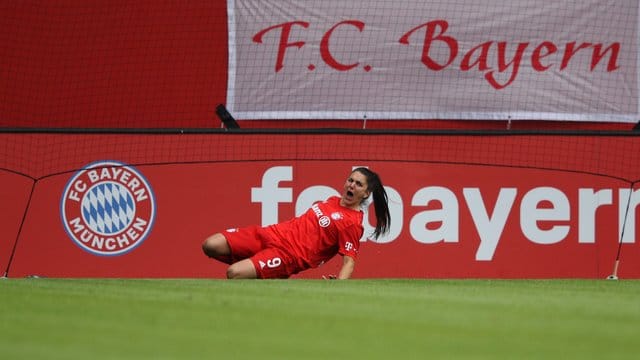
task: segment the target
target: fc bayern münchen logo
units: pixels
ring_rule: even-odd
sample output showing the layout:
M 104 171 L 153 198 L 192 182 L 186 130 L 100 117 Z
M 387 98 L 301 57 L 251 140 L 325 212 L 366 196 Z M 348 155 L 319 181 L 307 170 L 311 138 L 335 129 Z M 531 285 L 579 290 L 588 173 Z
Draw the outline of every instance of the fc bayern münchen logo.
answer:
M 148 182 L 136 168 L 114 161 L 102 161 L 90 164 L 75 174 L 69 181 L 65 188 L 61 202 L 61 217 L 67 234 L 79 247 L 95 255 L 114 256 L 129 252 L 141 244 L 150 233 L 155 219 L 155 200 L 153 192 Z

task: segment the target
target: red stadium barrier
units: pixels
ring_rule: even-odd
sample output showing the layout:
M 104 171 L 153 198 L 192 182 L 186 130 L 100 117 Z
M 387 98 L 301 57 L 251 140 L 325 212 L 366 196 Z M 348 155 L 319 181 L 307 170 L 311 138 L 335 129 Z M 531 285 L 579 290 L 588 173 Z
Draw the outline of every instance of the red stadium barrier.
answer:
M 380 173 L 392 196 L 393 224 L 391 235 L 377 243 L 365 241 L 354 277 L 475 277 L 524 278 L 567 277 L 603 278 L 612 270 L 623 228 L 626 236 L 621 250 L 620 277 L 640 278 L 638 224 L 640 141 L 632 134 L 513 134 L 520 129 L 631 130 L 632 122 L 618 123 L 608 115 L 625 112 L 618 91 L 637 103 L 637 75 L 637 63 L 637 4 L 626 4 L 597 21 L 627 19 L 622 35 L 565 29 L 556 35 L 593 49 L 591 69 L 574 66 L 569 79 L 522 65 L 516 83 L 498 91 L 486 84 L 481 71 L 490 71 L 481 51 L 493 51 L 503 35 L 468 30 L 483 37 L 470 42 L 462 39 L 459 17 L 480 13 L 456 11 L 457 3 L 452 5 L 451 30 L 441 36 L 458 36 L 460 45 L 475 48 L 479 57 L 471 73 L 427 70 L 416 55 L 426 48 L 415 38 L 416 52 L 398 42 L 403 33 L 424 21 L 418 12 L 413 27 L 402 16 L 394 20 L 400 29 L 391 48 L 409 50 L 414 67 L 400 60 L 396 70 L 415 69 L 437 93 L 417 94 L 414 100 L 426 98 L 440 103 L 443 95 L 452 95 L 451 107 L 483 106 L 487 102 L 461 95 L 450 82 L 472 79 L 505 100 L 507 118 L 477 115 L 452 121 L 440 117 L 395 119 L 363 117 L 300 119 L 237 117 L 242 130 L 204 134 L 201 130 L 221 127 L 214 110 L 218 104 L 235 105 L 228 97 L 232 81 L 230 59 L 247 60 L 248 76 L 262 70 L 266 93 L 272 93 L 274 63 L 283 38 L 277 37 L 259 47 L 264 55 L 258 63 L 253 31 L 232 34 L 228 6 L 242 2 L 200 0 L 187 2 L 144 0 L 133 2 L 0 2 L 2 90 L 0 98 L 0 269 L 11 277 L 34 275 L 57 277 L 223 277 L 225 267 L 204 257 L 199 245 L 206 236 L 226 228 L 289 218 L 316 199 L 338 189 L 351 166 L 368 165 Z M 386 74 L 403 84 L 416 76 L 367 71 L 371 53 L 348 46 L 328 49 L 328 36 L 323 52 L 348 63 L 367 60 L 350 72 L 310 63 L 293 48 L 287 49 L 287 68 L 293 89 L 312 88 L 301 83 L 301 79 L 317 79 L 319 84 L 330 84 L 362 96 L 364 110 L 377 105 L 365 92 L 385 96 L 376 86 L 353 87 L 352 75 L 368 81 Z M 524 76 L 526 72 L 544 80 L 535 96 L 522 95 L 527 111 L 542 112 L 531 99 L 553 106 L 562 121 L 566 108 L 553 93 L 562 92 L 591 105 L 581 86 L 589 87 L 583 74 L 603 76 L 613 91 L 590 95 L 604 102 L 602 112 L 591 109 L 591 122 L 551 121 L 543 116 L 512 121 L 511 91 L 536 89 Z M 272 197 L 270 205 L 252 198 L 252 190 L 264 188 L 265 174 L 275 167 L 288 175 L 277 186 L 291 193 L 292 201 Z M 313 100 L 332 111 L 327 94 L 348 105 L 352 101 L 339 92 L 319 90 L 313 98 L 287 88 L 281 94 L 294 103 Z M 380 129 L 483 129 L 484 134 L 382 133 Z M 250 129 L 332 128 L 365 129 L 369 131 L 277 133 L 251 133 Z M 393 106 L 405 111 L 405 97 L 383 77 L 378 85 Z M 329 17 L 303 6 L 300 19 L 318 17 L 332 25 L 343 20 L 340 14 Z M 546 42 L 532 49 L 536 63 L 555 52 L 555 43 Z M 523 33 L 506 31 L 518 41 L 547 39 L 523 26 Z M 334 261 L 299 276 L 316 278 L 339 267 Z M 247 91 L 248 104 L 253 103 L 256 84 L 251 78 L 233 89 Z M 313 27 L 302 33 L 291 33 L 290 41 L 312 41 Z M 246 42 L 245 58 L 229 46 L 231 40 Z M 606 58 L 621 67 L 610 71 L 594 65 Z M 383 21 L 387 18 L 386 6 L 371 6 Z M 570 19 L 549 7 L 560 26 Z M 20 133 L 21 128 L 56 131 L 61 133 Z M 571 17 L 573 25 L 594 27 L 594 23 Z M 355 12 L 358 20 L 374 21 L 362 9 Z M 543 30 L 556 30 L 531 17 L 530 22 Z M 166 134 L 143 134 L 142 129 L 165 129 Z M 481 13 L 477 23 L 496 29 Z M 109 129 L 107 133 L 83 133 L 80 129 Z M 271 21 L 263 11 L 246 12 Z M 357 39 L 369 33 L 346 31 Z M 490 129 L 511 129 L 509 136 Z M 249 5 L 265 6 L 261 1 L 244 1 Z M 623 117 L 636 115 L 636 105 Z M 398 2 L 386 1 L 378 3 L 401 6 Z M 177 128 L 188 134 L 167 133 Z M 373 21 L 366 29 L 379 29 Z M 474 92 L 464 84 L 457 88 Z M 344 56 L 360 53 L 358 59 Z M 267 104 L 266 110 L 281 108 Z
M 24 159 L 40 159 L 16 169 L 38 179 L 9 269 L 10 278 L 32 275 L 59 277 L 223 277 L 225 267 L 205 257 L 199 248 L 204 237 L 227 228 L 285 220 L 307 208 L 314 202 L 340 190 L 345 177 L 353 166 L 368 166 L 380 173 L 389 193 L 392 216 L 391 232 L 377 242 L 364 241 L 354 277 L 461 278 L 604 278 L 612 272 L 621 231 L 626 220 L 619 277 L 640 278 L 640 246 L 637 239 L 640 191 L 629 189 L 638 176 L 638 140 L 632 136 L 553 136 L 531 135 L 511 136 L 284 134 L 201 134 L 197 135 L 28 135 L 14 134 L 1 137 L 29 150 Z M 14 205 L 2 209 L 4 239 L 15 235 L 31 185 L 23 177 L 3 174 L 3 199 Z M 299 276 L 317 278 L 322 274 L 335 272 L 338 264 L 334 261 Z M 51 155 L 47 146 L 29 147 L 30 143 L 55 143 L 59 151 Z M 11 246 L 11 241 L 2 245 L 3 263 Z
M 30 178 L 13 173 L 0 171 L 0 199 L 2 199 L 2 216 L 0 216 L 0 271 L 4 273 L 7 268 L 13 252 L 20 229 L 20 228 L 30 196 L 34 181 Z

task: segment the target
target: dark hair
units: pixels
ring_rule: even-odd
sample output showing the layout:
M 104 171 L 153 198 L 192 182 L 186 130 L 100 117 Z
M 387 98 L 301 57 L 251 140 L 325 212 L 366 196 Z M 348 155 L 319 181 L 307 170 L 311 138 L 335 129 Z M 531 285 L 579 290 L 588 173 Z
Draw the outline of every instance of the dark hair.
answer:
M 373 197 L 373 203 L 375 211 L 376 220 L 376 224 L 373 236 L 376 239 L 380 237 L 384 233 L 388 232 L 391 220 L 390 213 L 388 206 L 388 197 L 380 178 L 378 174 L 365 167 L 360 167 L 353 170 L 353 172 L 358 172 L 364 175 L 367 180 L 367 188 Z

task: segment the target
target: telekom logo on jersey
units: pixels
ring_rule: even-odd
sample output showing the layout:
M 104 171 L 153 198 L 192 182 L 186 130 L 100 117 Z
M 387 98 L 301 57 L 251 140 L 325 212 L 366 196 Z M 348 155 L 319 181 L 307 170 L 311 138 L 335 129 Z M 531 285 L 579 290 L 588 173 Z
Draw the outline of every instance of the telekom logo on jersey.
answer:
M 565 240 L 572 229 L 570 223 L 573 205 L 566 193 L 557 188 L 549 186 L 534 187 L 522 192 L 519 188 L 508 187 L 500 188 L 497 199 L 485 199 L 481 189 L 476 187 L 463 188 L 461 195 L 441 186 L 426 186 L 412 194 L 410 207 L 425 208 L 431 202 L 438 202 L 442 205 L 436 209 L 430 208 L 416 213 L 409 221 L 409 232 L 412 239 L 422 244 L 455 243 L 460 242 L 460 214 L 461 202 L 467 205 L 475 231 L 480 240 L 475 257 L 478 261 L 491 261 L 510 218 L 517 217 L 522 235 L 534 244 L 547 245 L 555 244 Z M 251 202 L 261 204 L 262 225 L 269 225 L 278 222 L 279 203 L 293 203 L 293 189 L 279 186 L 280 181 L 293 181 L 293 166 L 276 166 L 264 171 L 260 187 L 251 188 Z M 614 205 L 614 189 L 578 188 L 577 193 L 577 243 L 582 244 L 592 244 L 596 242 L 596 213 L 599 208 Z M 635 243 L 635 210 L 640 203 L 640 190 L 631 192 L 629 188 L 617 189 L 618 240 L 624 229 L 623 243 Z M 392 219 L 390 232 L 376 241 L 379 243 L 390 243 L 399 238 L 405 225 L 405 206 L 402 194 L 388 183 L 385 188 L 389 197 L 389 206 Z M 314 202 L 325 199 L 329 196 L 341 194 L 336 189 L 323 185 L 313 185 L 302 190 L 295 201 L 295 215 L 300 215 L 312 206 Z M 366 234 L 372 233 L 373 227 L 365 216 L 364 225 Z M 518 212 L 513 212 L 519 192 L 523 193 Z M 489 205 L 495 200 L 495 206 Z

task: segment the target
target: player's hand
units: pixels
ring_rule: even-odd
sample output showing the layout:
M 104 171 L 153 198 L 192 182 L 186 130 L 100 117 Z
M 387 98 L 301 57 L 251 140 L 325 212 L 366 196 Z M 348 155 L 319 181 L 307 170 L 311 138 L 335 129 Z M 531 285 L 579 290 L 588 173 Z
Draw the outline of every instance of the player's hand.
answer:
M 323 275 L 322 278 L 326 280 L 336 280 L 337 278 L 337 276 L 335 275 Z

